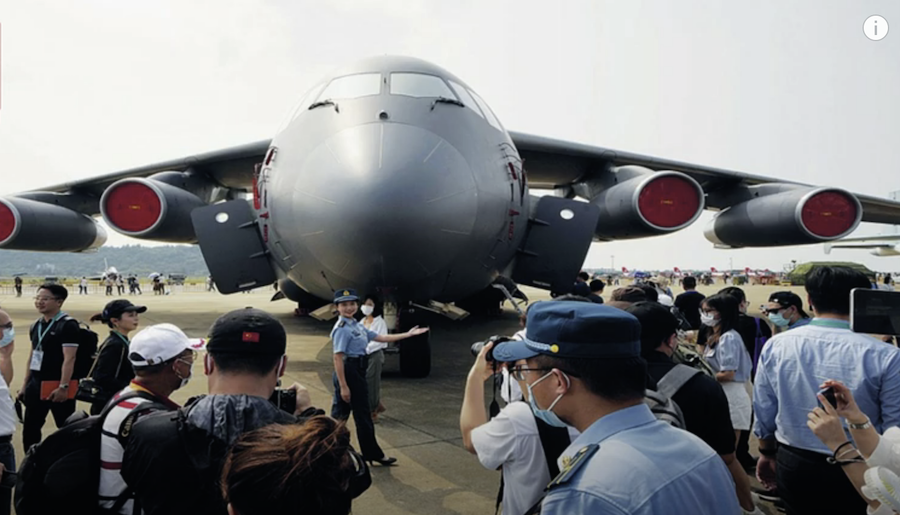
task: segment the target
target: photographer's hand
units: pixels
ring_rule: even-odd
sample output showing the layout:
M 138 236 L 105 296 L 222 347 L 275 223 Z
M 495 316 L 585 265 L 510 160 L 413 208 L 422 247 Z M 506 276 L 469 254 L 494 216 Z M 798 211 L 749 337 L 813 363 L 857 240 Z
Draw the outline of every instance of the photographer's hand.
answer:
M 487 352 L 494 346 L 492 341 L 487 343 L 477 356 L 467 378 L 466 387 L 460 415 L 460 428 L 464 447 L 472 454 L 476 453 L 471 437 L 472 430 L 488 422 L 487 416 L 484 404 L 484 382 L 494 374 L 494 364 L 486 359 Z
M 296 405 L 295 414 L 299 415 L 301 413 L 312 406 L 311 398 L 308 389 L 298 383 L 294 383 L 288 388 L 296 392 Z
M 486 381 L 492 377 L 498 371 L 494 362 L 487 360 L 487 355 L 494 345 L 494 341 L 489 341 L 484 346 L 476 358 L 469 375 L 471 376 L 474 374 L 482 379 L 482 382 Z

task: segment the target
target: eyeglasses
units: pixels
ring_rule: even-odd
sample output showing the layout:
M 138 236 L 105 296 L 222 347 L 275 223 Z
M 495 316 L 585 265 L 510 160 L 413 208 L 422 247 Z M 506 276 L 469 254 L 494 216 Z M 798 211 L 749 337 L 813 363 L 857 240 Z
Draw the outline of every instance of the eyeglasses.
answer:
M 768 315 L 769 314 L 776 314 L 782 311 L 791 307 L 793 306 L 783 306 L 778 308 L 772 309 L 766 309 L 764 310 L 764 314 Z
M 59 300 L 57 299 L 59 298 L 55 297 L 35 296 L 33 299 L 38 302 L 43 302 L 52 301 Z
M 510 369 L 510 375 L 516 380 L 521 381 L 525 381 L 524 372 L 532 371 L 536 372 L 553 370 L 550 368 L 543 367 L 539 368 L 531 368 L 525 367 L 517 366 Z
M 7 323 L 2 325 L 0 325 L 0 327 L 4 328 L 9 329 L 13 328 L 13 323 L 11 320 Z

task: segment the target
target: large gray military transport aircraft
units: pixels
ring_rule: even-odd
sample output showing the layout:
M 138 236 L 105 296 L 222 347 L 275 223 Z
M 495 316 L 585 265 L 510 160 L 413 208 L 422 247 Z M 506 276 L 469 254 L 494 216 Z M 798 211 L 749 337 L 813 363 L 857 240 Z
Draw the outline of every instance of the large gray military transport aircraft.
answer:
M 900 203 L 852 193 L 838 188 L 811 186 L 747 174 L 507 131 L 485 101 L 460 78 L 428 62 L 408 57 L 374 57 L 339 70 L 308 92 L 273 139 L 142 167 L 0 198 L 0 248 L 40 251 L 83 251 L 102 246 L 107 236 L 93 218 L 100 215 L 113 230 L 132 237 L 178 243 L 198 243 L 221 293 L 232 293 L 280 281 L 281 294 L 312 310 L 326 304 L 336 289 L 349 288 L 382 294 L 390 325 L 409 326 L 423 309 L 459 317 L 479 299 L 498 298 L 495 286 L 515 282 L 558 291 L 569 290 L 592 242 L 667 234 L 690 226 L 705 208 L 719 212 L 705 232 L 714 245 L 727 248 L 822 243 L 848 236 L 861 221 L 900 224 Z M 427 334 L 400 349 L 401 370 L 410 376 L 424 376 L 430 372 L 430 348 Z M 529 195 L 529 188 L 554 189 L 557 194 L 538 198 Z

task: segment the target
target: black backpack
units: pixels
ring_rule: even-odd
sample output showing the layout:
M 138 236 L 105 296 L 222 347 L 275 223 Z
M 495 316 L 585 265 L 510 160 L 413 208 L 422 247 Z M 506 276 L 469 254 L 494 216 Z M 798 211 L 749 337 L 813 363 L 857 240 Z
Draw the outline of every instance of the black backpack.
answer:
M 107 404 L 100 414 L 69 423 L 29 449 L 18 472 L 15 493 L 15 507 L 17 515 L 40 515 L 60 513 L 90 514 L 99 512 L 99 497 L 100 459 L 102 428 L 103 422 L 109 411 L 119 403 L 135 397 L 151 400 L 132 411 L 129 417 L 135 417 L 141 413 L 161 406 L 151 394 L 141 391 L 132 391 Z M 130 497 L 127 490 L 117 501 L 113 511 L 118 511 Z
M 99 338 L 98 334 L 90 329 L 87 324 L 79 322 L 78 320 L 68 315 L 61 318 L 63 323 L 75 323 L 77 326 L 77 334 L 76 338 L 78 345 L 72 379 L 81 379 L 88 375 L 97 353 Z M 31 341 L 37 340 L 37 328 L 39 327 L 41 318 L 31 325 L 30 331 Z

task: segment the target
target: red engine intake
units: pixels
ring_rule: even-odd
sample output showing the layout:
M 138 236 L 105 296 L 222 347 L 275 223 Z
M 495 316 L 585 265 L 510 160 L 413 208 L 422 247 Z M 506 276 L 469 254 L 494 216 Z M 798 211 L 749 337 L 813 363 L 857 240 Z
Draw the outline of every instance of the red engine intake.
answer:
M 670 233 L 687 227 L 699 217 L 704 207 L 704 193 L 700 185 L 687 175 L 677 172 L 665 171 L 653 173 L 643 173 L 614 185 L 600 192 L 590 201 L 601 209 L 601 215 L 594 235 L 601 240 L 611 240 L 635 238 Z
M 179 243 L 196 243 L 196 238 L 190 216 L 191 210 L 206 205 L 201 199 L 192 193 L 175 186 L 152 179 L 128 178 L 113 183 L 104 193 L 100 202 L 101 213 L 105 221 L 116 231 L 131 237 L 151 239 Z

